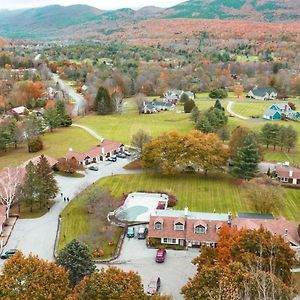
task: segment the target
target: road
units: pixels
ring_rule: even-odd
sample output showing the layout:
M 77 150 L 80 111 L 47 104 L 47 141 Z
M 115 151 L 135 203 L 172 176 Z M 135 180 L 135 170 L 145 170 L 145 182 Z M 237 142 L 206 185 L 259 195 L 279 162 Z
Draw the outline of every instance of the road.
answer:
M 236 102 L 232 101 L 229 101 L 226 109 L 228 113 L 229 113 L 234 116 L 243 120 L 248 120 L 249 118 L 238 114 L 236 113 L 232 110 L 232 105 Z
M 78 116 L 84 114 L 86 105 L 86 102 L 83 96 L 77 93 L 76 92 L 73 88 L 67 85 L 64 81 L 59 78 L 59 75 L 52 73 L 52 80 L 56 83 L 58 82 L 59 85 L 61 90 L 62 90 L 69 95 L 69 96 L 75 103 L 72 113 L 72 116 Z
M 123 169 L 123 168 L 129 161 L 126 159 L 118 159 L 117 162 L 102 162 L 98 164 L 99 171 L 86 170 L 86 176 L 81 178 L 74 178 L 59 176 L 55 175 L 60 189 L 59 195 L 55 200 L 55 204 L 50 210 L 50 211 L 40 218 L 34 219 L 19 219 L 14 228 L 4 251 L 12 248 L 16 248 L 26 254 L 32 253 L 46 260 L 53 260 L 53 253 L 59 215 L 67 204 L 60 195 L 61 192 L 72 201 L 73 198 L 89 185 L 101 178 L 113 175 L 136 173 L 136 172 Z M 3 263 L 3 261 L 0 261 L 0 268 Z

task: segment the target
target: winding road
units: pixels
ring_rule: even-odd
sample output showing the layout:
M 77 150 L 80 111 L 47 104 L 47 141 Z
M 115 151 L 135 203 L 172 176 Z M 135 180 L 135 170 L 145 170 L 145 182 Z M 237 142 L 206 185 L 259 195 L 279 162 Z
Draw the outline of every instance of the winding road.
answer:
M 52 73 L 52 79 L 54 82 L 59 84 L 60 89 L 69 95 L 69 96 L 75 103 L 72 113 L 72 116 L 78 116 L 84 114 L 86 106 L 86 102 L 83 96 L 77 93 L 76 92 L 73 88 L 67 85 L 64 81 L 59 78 L 59 75 Z
M 232 110 L 232 107 L 235 102 L 233 101 L 229 101 L 226 109 L 228 113 L 234 116 L 243 120 L 248 120 L 249 118 L 238 114 L 236 113 Z

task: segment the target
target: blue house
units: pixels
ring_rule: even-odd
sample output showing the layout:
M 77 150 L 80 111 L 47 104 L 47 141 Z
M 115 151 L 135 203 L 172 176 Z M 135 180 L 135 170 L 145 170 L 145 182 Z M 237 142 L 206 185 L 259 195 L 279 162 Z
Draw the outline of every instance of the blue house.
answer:
M 284 102 L 280 103 L 272 104 L 269 109 L 268 109 L 264 112 L 263 117 L 264 119 L 273 120 L 279 120 L 283 117 L 281 116 L 284 115 L 288 118 L 291 119 L 296 119 L 300 117 L 300 113 L 292 110 L 288 103 Z

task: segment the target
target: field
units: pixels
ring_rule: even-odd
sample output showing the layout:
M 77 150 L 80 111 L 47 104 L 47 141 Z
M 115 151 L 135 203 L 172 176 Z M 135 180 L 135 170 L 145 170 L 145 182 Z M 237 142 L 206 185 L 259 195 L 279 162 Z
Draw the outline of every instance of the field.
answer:
M 70 128 L 57 129 L 52 133 L 43 134 L 42 139 L 44 143 L 44 148 L 42 151 L 35 153 L 28 153 L 26 145 L 21 145 L 16 150 L 12 148 L 6 153 L 0 153 L 0 169 L 4 167 L 11 166 L 18 166 L 23 162 L 31 158 L 42 154 L 46 154 L 54 158 L 59 158 L 66 154 L 69 148 L 71 148 L 76 151 L 86 151 L 91 146 L 96 144 L 98 141 L 83 130 L 79 128 L 70 127 Z
M 218 212 L 226 213 L 230 211 L 235 214 L 239 211 L 251 211 L 250 207 L 245 198 L 244 188 L 239 181 L 225 175 L 221 176 L 219 175 L 213 176 L 179 175 L 170 177 L 147 174 L 139 175 L 122 175 L 105 178 L 101 180 L 97 183 L 111 191 L 112 195 L 118 199 L 123 193 L 135 191 L 150 191 L 169 192 L 175 195 L 178 200 L 177 209 L 183 209 L 187 206 L 192 211 Z M 284 189 L 284 200 L 285 205 L 281 208 L 281 212 L 286 218 L 300 221 L 300 190 L 288 189 Z M 274 210 L 274 215 L 279 215 L 278 211 Z

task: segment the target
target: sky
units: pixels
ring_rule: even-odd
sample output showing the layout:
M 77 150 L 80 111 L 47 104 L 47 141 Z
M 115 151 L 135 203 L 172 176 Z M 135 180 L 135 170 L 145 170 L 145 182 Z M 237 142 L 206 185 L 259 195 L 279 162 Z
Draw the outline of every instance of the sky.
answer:
M 170 7 L 185 0 L 123 0 L 80 0 L 22 0 L 0 0 L 0 9 L 18 9 L 35 7 L 39 7 L 54 4 L 66 5 L 79 4 L 85 4 L 96 7 L 100 9 L 108 9 L 106 10 L 112 9 L 125 8 L 123 7 L 137 9 L 145 6 L 152 5 L 160 7 Z

